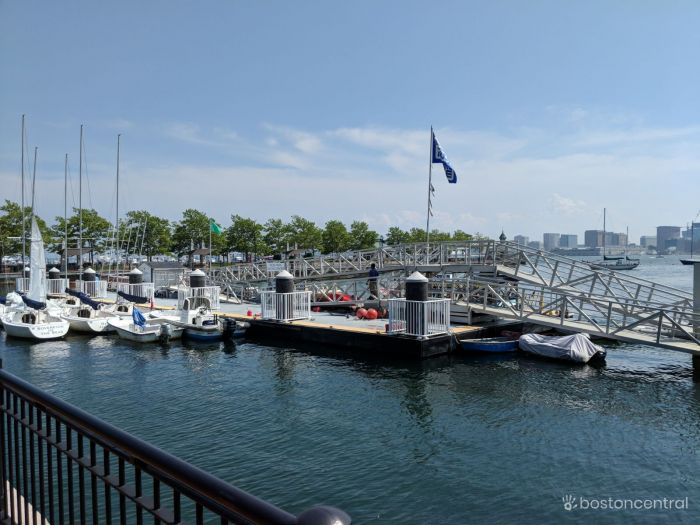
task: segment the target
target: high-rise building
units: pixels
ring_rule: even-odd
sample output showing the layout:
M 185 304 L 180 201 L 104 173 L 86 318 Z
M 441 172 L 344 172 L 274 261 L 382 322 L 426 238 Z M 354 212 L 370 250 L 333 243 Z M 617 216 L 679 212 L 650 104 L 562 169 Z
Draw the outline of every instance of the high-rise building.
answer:
M 541 242 L 539 241 L 531 241 L 526 245 L 529 247 L 534 249 L 539 250 L 542 248 Z
M 562 234 L 559 243 L 559 247 L 564 248 L 576 248 L 578 243 L 578 236 L 574 234 Z
M 603 247 L 603 237 L 604 233 L 603 230 L 586 230 L 584 234 L 584 243 L 587 247 L 592 248 Z
M 677 245 L 677 241 L 673 241 L 680 238 L 680 232 L 681 228 L 677 226 L 657 226 L 657 253 L 666 253 L 668 249 Z
M 543 233 L 543 240 L 544 250 L 548 251 L 553 249 L 559 247 L 560 235 L 559 233 Z
M 515 235 L 513 239 L 515 243 L 520 245 L 527 246 L 529 242 L 529 237 L 521 235 Z
M 627 246 L 627 233 L 611 233 L 609 240 L 609 246 Z M 606 241 L 608 240 L 606 237 Z
M 644 248 L 647 248 L 651 246 L 656 247 L 657 245 L 657 240 L 656 236 L 641 236 L 640 239 L 640 246 Z

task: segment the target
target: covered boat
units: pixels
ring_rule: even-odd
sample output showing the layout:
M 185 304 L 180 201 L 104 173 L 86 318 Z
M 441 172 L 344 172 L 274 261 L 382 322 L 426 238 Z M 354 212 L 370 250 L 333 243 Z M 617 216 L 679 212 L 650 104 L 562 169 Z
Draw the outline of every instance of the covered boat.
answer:
M 521 336 L 518 342 L 520 350 L 533 355 L 571 362 L 580 363 L 599 362 L 604 360 L 607 352 L 601 347 L 591 342 L 588 335 L 580 333 L 568 336 L 547 336 L 536 334 L 526 334 Z

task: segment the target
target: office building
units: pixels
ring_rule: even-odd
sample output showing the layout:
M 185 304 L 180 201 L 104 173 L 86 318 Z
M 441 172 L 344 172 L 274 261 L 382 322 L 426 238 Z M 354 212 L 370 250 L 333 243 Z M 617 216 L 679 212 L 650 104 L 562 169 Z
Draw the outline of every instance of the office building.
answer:
M 515 235 L 513 239 L 513 241 L 517 244 L 521 245 L 526 246 L 529 244 L 529 237 L 521 235 Z
M 681 228 L 677 226 L 657 226 L 657 253 L 667 253 L 669 248 L 675 248 L 677 244 L 677 241 L 680 237 L 680 232 Z
M 657 241 L 656 236 L 641 236 L 640 239 L 640 246 L 643 248 L 647 248 L 652 247 L 656 248 L 657 244 Z
M 603 230 L 587 230 L 584 234 L 584 243 L 586 247 L 592 248 L 603 247 Z
M 544 250 L 548 251 L 553 249 L 559 247 L 560 235 L 559 233 L 543 233 L 543 240 Z
M 562 234 L 560 238 L 559 245 L 560 248 L 567 248 L 569 249 L 576 248 L 578 243 L 578 236 L 574 234 Z

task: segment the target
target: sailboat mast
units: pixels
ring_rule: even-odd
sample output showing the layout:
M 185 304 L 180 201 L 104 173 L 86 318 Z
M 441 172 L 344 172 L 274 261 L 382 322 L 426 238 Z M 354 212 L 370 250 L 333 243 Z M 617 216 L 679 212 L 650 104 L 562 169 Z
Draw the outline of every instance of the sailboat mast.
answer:
M 64 272 L 66 281 L 68 284 L 68 229 L 67 206 L 67 183 L 68 161 L 68 155 L 66 152 L 65 156 L 64 169 L 64 251 L 63 255 L 64 263 Z
M 606 208 L 604 208 L 604 221 L 603 240 L 603 256 L 607 255 L 606 254 Z
M 38 147 L 35 147 L 34 156 L 33 172 L 32 181 L 31 204 L 31 213 L 33 218 L 35 214 L 34 210 L 35 194 L 36 167 L 37 161 L 37 157 Z
M 26 231 L 25 208 L 25 188 L 24 171 L 25 131 L 25 114 L 22 115 L 21 136 L 21 203 L 22 225 L 22 274 L 24 277 L 24 268 L 26 256 Z
M 83 228 L 82 219 L 82 169 L 83 147 L 83 126 L 81 123 L 80 130 L 80 137 L 79 160 L 79 279 L 82 283 L 83 266 L 82 261 L 83 257 L 82 250 L 83 246 L 82 239 Z
M 116 217 L 115 224 L 117 244 L 116 254 L 117 256 L 116 269 L 117 279 L 119 275 L 119 253 L 120 248 L 119 243 L 119 179 L 120 157 L 120 140 L 121 134 L 118 134 L 117 139 L 117 146 L 116 179 Z

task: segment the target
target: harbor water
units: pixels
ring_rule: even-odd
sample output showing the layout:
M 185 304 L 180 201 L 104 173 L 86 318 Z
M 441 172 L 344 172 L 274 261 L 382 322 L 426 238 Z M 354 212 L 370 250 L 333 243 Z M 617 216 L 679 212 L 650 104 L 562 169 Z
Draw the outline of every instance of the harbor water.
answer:
M 575 367 L 523 357 L 472 357 L 456 355 L 417 361 L 362 355 L 315 347 L 266 346 L 249 342 L 205 345 L 183 341 L 167 346 L 132 346 L 114 337 L 70 336 L 59 342 L 34 343 L 5 337 L 0 335 L 0 353 L 6 370 L 294 514 L 320 503 L 335 505 L 351 514 L 355 523 L 617 523 L 700 523 L 700 385 L 693 383 L 690 356 L 666 350 L 627 344 L 609 344 L 607 364 L 603 368 Z M 633 275 L 690 291 L 692 268 L 679 265 L 678 260 L 645 258 Z M 602 509 L 600 502 L 656 500 L 680 500 L 682 508 Z M 563 506 L 570 495 L 575 506 Z

